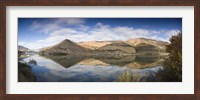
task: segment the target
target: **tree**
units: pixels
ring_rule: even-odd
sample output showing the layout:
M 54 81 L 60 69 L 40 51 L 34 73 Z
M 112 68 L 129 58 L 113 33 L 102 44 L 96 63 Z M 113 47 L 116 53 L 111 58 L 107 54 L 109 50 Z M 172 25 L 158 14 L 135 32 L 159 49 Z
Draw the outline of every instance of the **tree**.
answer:
M 157 77 L 161 78 L 160 79 L 160 80 L 165 81 L 182 81 L 182 33 L 178 33 L 177 35 L 171 37 L 170 40 L 170 44 L 166 46 L 166 52 L 170 53 L 169 54 L 164 63 L 164 68 L 158 72 Z

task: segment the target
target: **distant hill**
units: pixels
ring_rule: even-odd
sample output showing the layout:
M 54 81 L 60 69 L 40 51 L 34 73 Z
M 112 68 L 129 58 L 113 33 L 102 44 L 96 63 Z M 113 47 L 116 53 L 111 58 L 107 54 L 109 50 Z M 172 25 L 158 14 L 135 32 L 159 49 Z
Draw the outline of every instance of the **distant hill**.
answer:
M 31 50 L 23 46 L 19 45 L 18 46 L 18 51 L 24 51 L 24 52 L 26 51 L 30 51 Z
M 138 54 L 147 55 L 157 55 L 163 53 L 165 53 L 166 45 L 170 44 L 167 42 L 154 40 L 152 39 L 141 38 L 137 38 L 135 39 L 130 39 L 127 41 L 126 42 L 135 47 L 136 51 Z
M 51 55 L 51 54 L 56 55 L 70 54 L 75 55 L 84 55 L 103 56 L 108 56 L 112 57 L 118 55 L 136 54 L 148 54 L 153 55 L 165 52 L 165 46 L 169 44 L 168 42 L 154 40 L 150 39 L 142 38 L 138 38 L 134 39 L 131 39 L 127 41 L 98 41 L 82 42 L 76 43 L 72 41 L 67 39 L 63 41 L 56 45 L 40 49 L 40 54 Z
M 104 46 L 112 43 L 111 41 L 89 41 L 87 42 L 79 42 L 78 45 L 79 45 L 86 48 L 94 50 Z
M 42 51 L 47 50 L 53 47 L 54 46 L 50 46 L 46 47 L 39 49 L 39 51 Z
M 24 52 L 31 53 L 37 53 L 34 51 L 29 49 L 29 48 L 19 45 L 18 46 L 18 52 L 21 53 L 26 53 Z
M 151 45 L 161 50 L 165 49 L 165 45 L 166 45 L 170 44 L 167 42 L 150 39 L 144 38 L 133 38 L 135 39 L 130 39 L 126 41 L 123 41 L 135 47 L 140 45 L 141 44 Z M 98 49 L 104 46 L 117 42 L 120 42 L 118 41 L 91 41 L 87 42 L 81 42 L 77 44 L 79 45 L 86 48 L 91 49 L 93 50 Z
M 121 41 L 116 41 L 112 43 L 99 48 L 96 50 L 104 51 L 108 51 L 109 52 L 110 51 L 112 53 L 119 52 L 127 54 L 132 54 L 136 53 L 135 48 L 134 47 L 130 45 L 125 42 Z
M 160 41 L 151 39 L 141 38 L 136 38 L 134 39 L 130 39 L 126 42 L 129 43 L 131 45 L 135 46 L 135 47 L 139 46 L 150 45 L 155 47 L 161 50 L 166 48 L 164 47 L 169 44 L 168 42 Z
M 33 55 L 38 53 L 34 51 L 29 49 L 29 48 L 19 45 L 18 46 L 18 59 L 21 60 L 28 57 L 29 55 Z

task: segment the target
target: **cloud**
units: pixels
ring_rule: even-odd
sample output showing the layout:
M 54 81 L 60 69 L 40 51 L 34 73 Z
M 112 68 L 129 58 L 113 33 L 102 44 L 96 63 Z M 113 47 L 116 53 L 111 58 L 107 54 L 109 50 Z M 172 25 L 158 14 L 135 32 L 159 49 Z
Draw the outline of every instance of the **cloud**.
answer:
M 59 19 L 55 21 L 60 24 L 61 23 L 65 23 L 69 25 L 71 25 L 84 24 L 85 22 L 85 20 L 84 19 L 74 18 L 69 18 L 65 19 Z
M 39 25 L 38 23 L 34 22 L 33 25 L 37 25 L 33 27 L 34 29 L 39 28 L 40 30 L 41 31 L 49 35 L 45 38 L 43 40 L 39 40 L 31 43 L 25 43 L 24 46 L 26 46 L 31 49 L 40 49 L 40 48 L 49 46 L 54 45 L 60 42 L 65 39 L 69 39 L 75 42 L 92 41 L 102 41 L 123 40 L 125 41 L 132 38 L 142 38 L 140 37 L 148 38 L 165 41 L 168 41 L 171 36 L 172 35 L 176 34 L 181 31 L 176 29 L 172 30 L 152 30 L 140 28 L 136 28 L 124 26 L 120 26 L 112 27 L 112 26 L 101 23 L 100 22 L 93 26 L 87 26 L 80 23 L 84 23 L 84 21 L 80 20 L 73 20 L 71 21 L 65 20 L 61 19 L 63 20 L 55 20 L 54 23 L 49 23 L 45 25 Z M 61 26 L 59 25 L 64 23 L 64 22 L 68 25 L 74 24 L 78 24 L 73 26 Z M 45 28 L 40 28 L 42 26 Z
M 34 21 L 30 26 L 29 30 L 38 30 L 40 32 L 47 34 L 54 31 L 58 30 L 66 26 L 78 25 L 80 26 L 85 23 L 85 20 L 84 19 L 74 18 L 69 18 L 65 19 L 60 19 L 48 20 L 37 22 L 39 21 Z
M 21 45 L 25 45 L 27 43 L 23 42 L 20 42 L 17 44 Z
M 166 33 L 166 34 L 168 37 L 173 36 L 178 34 L 176 33 L 180 33 L 180 30 L 171 30 Z

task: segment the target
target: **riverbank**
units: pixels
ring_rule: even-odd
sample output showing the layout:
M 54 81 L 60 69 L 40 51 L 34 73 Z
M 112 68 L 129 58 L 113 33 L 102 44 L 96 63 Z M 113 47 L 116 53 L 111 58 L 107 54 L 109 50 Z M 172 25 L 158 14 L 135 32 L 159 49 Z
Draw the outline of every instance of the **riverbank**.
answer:
M 18 63 L 18 82 L 35 82 L 36 81 L 36 77 L 33 73 L 31 67 L 25 63 L 19 62 Z

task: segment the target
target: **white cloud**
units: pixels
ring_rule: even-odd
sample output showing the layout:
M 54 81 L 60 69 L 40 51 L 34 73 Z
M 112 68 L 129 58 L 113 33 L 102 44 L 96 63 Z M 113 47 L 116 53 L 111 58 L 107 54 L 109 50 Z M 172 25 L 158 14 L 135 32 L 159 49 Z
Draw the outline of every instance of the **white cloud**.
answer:
M 38 30 L 40 32 L 47 34 L 49 33 L 60 29 L 63 28 L 63 25 L 69 25 L 67 26 L 74 25 L 79 25 L 81 28 L 81 25 L 85 23 L 85 20 L 84 19 L 74 18 L 68 18 L 66 19 L 57 19 L 49 21 L 40 21 L 42 22 L 35 21 L 31 24 L 33 25 L 30 25 L 30 30 Z M 84 28 L 83 25 L 82 27 Z
M 17 44 L 21 45 L 25 45 L 27 43 L 23 42 L 20 42 Z
M 67 20 L 66 18 L 66 23 L 70 25 L 79 24 L 84 24 L 85 22 L 85 20 L 81 19 L 79 19 L 75 18 L 77 19 L 69 18 Z
M 65 39 L 69 39 L 75 42 L 90 41 L 96 41 L 115 40 L 127 40 L 133 38 L 138 38 L 142 37 L 160 40 L 167 41 L 168 41 L 171 36 L 171 35 L 176 34 L 181 31 L 177 30 L 151 30 L 138 28 L 128 27 L 124 26 L 112 27 L 108 25 L 104 25 L 103 23 L 97 23 L 94 27 L 90 27 L 85 25 L 79 24 L 75 26 L 77 27 L 61 27 L 57 24 L 59 23 L 60 24 L 64 22 L 64 21 L 68 24 L 72 24 L 83 23 L 83 21 L 79 20 L 68 21 L 66 20 L 58 20 L 53 22 L 55 22 L 55 24 L 48 24 L 43 26 L 44 28 L 40 30 L 44 32 L 45 32 L 49 35 L 47 38 L 30 43 L 26 43 L 23 45 L 31 49 L 40 49 L 40 48 L 49 46 L 54 45 Z M 39 27 L 37 23 L 33 23 L 35 26 L 37 28 Z
M 167 35 L 167 36 L 171 37 L 170 36 L 178 35 L 176 34 L 181 32 L 180 31 L 180 30 L 171 30 L 166 33 Z
M 83 25 L 79 25 L 79 26 L 78 30 L 81 31 L 89 31 L 87 30 L 91 27 Z
M 57 30 L 61 28 L 58 24 L 50 23 L 46 23 L 45 25 L 44 21 L 42 24 L 42 22 L 38 22 L 36 21 L 31 24 L 33 25 L 30 25 L 30 29 L 29 27 L 30 31 L 36 30 L 43 33 L 47 34 L 53 31 Z
M 62 23 L 70 25 L 75 25 L 84 24 L 85 23 L 85 19 L 77 18 L 60 18 L 62 19 L 57 19 L 53 21 L 53 23 L 58 24 L 62 24 Z

